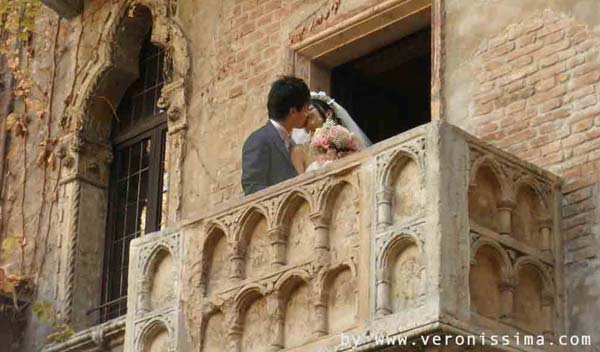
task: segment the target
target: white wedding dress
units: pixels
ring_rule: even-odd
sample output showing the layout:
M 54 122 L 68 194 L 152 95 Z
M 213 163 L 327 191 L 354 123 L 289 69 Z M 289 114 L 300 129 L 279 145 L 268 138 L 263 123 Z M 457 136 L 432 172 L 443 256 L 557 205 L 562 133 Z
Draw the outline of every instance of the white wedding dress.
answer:
M 311 98 L 321 100 L 331 107 L 336 117 L 340 120 L 343 127 L 344 127 L 354 134 L 359 140 L 361 149 L 370 147 L 372 143 L 368 137 L 356 123 L 344 108 L 322 92 L 317 93 L 315 92 L 311 92 Z M 293 129 L 292 132 L 291 137 L 296 144 L 309 144 L 312 136 L 303 129 Z M 305 172 L 314 171 L 331 163 L 331 160 L 325 161 L 314 160 L 306 169 Z

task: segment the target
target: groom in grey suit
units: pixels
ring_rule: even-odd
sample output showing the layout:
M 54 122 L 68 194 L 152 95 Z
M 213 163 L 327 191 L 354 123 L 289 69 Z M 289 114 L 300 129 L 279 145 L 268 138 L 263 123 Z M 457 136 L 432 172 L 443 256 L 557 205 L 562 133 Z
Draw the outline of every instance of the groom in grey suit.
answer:
M 282 76 L 273 83 L 269 93 L 267 105 L 269 120 L 265 125 L 252 133 L 245 141 L 242 152 L 242 186 L 245 194 L 248 195 L 298 175 L 291 161 L 290 150 L 294 143 L 291 137 L 292 128 L 303 128 L 306 124 L 310 102 L 310 92 L 305 82 L 299 78 L 288 76 Z

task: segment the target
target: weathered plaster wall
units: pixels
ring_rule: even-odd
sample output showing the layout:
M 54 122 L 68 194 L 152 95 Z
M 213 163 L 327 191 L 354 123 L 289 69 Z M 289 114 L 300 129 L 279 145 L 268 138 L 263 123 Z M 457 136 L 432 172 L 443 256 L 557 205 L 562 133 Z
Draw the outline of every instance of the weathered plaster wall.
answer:
M 565 177 L 563 208 L 563 234 L 567 241 L 565 253 L 568 307 L 568 322 L 571 334 L 590 334 L 599 344 L 600 330 L 594 322 L 600 314 L 597 298 L 600 291 L 600 218 L 599 177 L 600 123 L 599 86 L 600 76 L 600 58 L 598 50 L 600 41 L 600 3 L 596 1 L 579 1 L 515 0 L 466 2 L 457 0 L 445 1 L 446 18 L 446 56 L 444 80 L 444 94 L 448 121 L 470 131 L 478 136 L 527 160 Z

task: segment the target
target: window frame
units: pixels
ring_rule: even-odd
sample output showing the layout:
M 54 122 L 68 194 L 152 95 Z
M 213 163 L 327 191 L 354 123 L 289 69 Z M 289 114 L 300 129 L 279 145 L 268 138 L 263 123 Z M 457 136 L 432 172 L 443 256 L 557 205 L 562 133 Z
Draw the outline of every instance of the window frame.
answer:
M 101 323 L 125 315 L 127 308 L 127 288 L 129 259 L 124 256 L 128 252 L 124 247 L 133 239 L 158 230 L 165 219 L 161 219 L 164 191 L 165 174 L 168 126 L 166 113 L 161 109 L 156 107 L 162 86 L 167 84 L 169 73 L 164 71 L 165 59 L 164 50 L 153 45 L 148 37 L 141 50 L 151 49 L 150 54 L 147 58 L 140 51 L 140 77 L 134 81 L 126 92 L 119 105 L 125 103 L 127 107 L 124 111 L 123 120 L 119 120 L 120 109 L 113 123 L 113 136 L 109 139 L 114 158 L 110 171 L 108 184 L 104 247 L 101 281 L 100 304 L 94 311 L 98 310 L 98 322 Z M 127 225 L 130 219 L 118 219 L 118 213 L 123 205 L 118 202 L 125 201 L 128 208 L 130 200 L 119 200 L 119 185 L 124 178 L 139 177 L 140 186 L 142 178 L 147 178 L 144 193 L 138 188 L 135 201 L 138 205 L 134 217 L 136 222 L 140 222 L 139 204 L 141 199 L 145 199 L 145 223 L 137 225 L 135 231 L 128 233 Z M 143 143 L 149 143 L 149 152 L 147 156 L 147 177 L 138 174 L 146 171 L 141 169 L 133 173 L 128 166 L 126 174 L 119 174 L 117 162 L 127 153 L 131 153 L 128 148 L 144 148 Z M 117 220 L 123 220 L 125 224 L 123 234 L 119 233 Z M 112 253 L 115 247 L 121 245 L 122 254 Z M 138 107 L 132 99 L 136 99 L 141 96 L 142 100 Z M 149 78 L 149 72 L 156 70 L 154 80 Z M 147 106 L 150 102 L 154 107 L 147 112 Z M 144 96 L 149 92 L 154 92 L 149 96 Z M 132 88 L 141 82 L 141 86 Z M 123 245 L 117 242 L 123 240 Z M 144 65 L 150 62 L 150 66 Z M 122 121 L 125 125 L 121 126 Z

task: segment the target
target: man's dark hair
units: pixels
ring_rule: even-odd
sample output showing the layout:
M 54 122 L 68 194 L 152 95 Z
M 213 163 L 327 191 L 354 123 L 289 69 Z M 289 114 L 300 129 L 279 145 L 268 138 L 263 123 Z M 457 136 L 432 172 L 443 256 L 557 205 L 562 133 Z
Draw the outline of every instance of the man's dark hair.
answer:
M 289 110 L 293 107 L 300 111 L 310 100 L 310 92 L 308 87 L 302 79 L 291 76 L 282 76 L 272 83 L 268 98 L 267 106 L 269 118 L 275 120 L 280 121 L 286 118 L 289 113 Z

